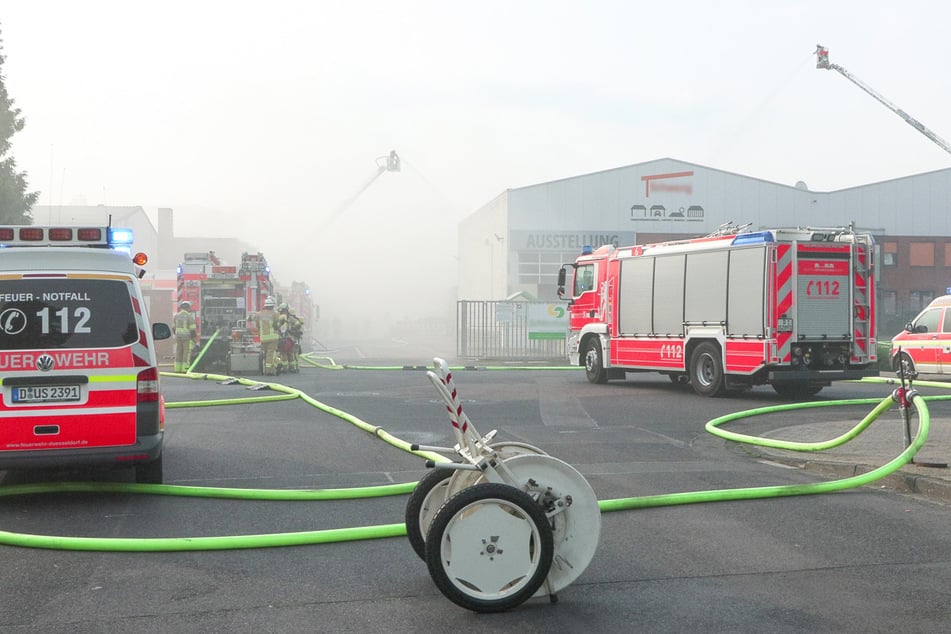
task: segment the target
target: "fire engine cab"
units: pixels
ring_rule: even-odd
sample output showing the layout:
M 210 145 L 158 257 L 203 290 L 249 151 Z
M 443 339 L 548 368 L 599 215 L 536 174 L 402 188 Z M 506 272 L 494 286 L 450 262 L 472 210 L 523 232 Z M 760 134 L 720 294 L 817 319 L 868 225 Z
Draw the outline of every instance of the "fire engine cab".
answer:
M 709 397 L 768 383 L 781 395 L 795 397 L 815 394 L 832 381 L 877 374 L 870 366 L 875 363 L 873 242 L 870 235 L 857 233 L 852 228 L 747 230 L 747 226 L 727 225 L 707 237 L 626 247 L 604 246 L 587 252 L 559 272 L 559 296 L 564 297 L 567 267 L 573 269 L 569 309 L 568 353 L 571 364 L 584 365 L 589 382 L 598 383 L 625 378 L 625 372 L 653 371 L 668 375 L 675 383 L 689 383 L 697 393 Z
M 167 323 L 150 325 L 139 282 L 146 255 L 131 256 L 132 231 L 108 227 L 1 226 L 0 231 L 0 451 L 0 469 L 69 467 L 81 465 L 134 467 L 137 482 L 161 483 L 164 415 L 154 341 L 171 336 Z

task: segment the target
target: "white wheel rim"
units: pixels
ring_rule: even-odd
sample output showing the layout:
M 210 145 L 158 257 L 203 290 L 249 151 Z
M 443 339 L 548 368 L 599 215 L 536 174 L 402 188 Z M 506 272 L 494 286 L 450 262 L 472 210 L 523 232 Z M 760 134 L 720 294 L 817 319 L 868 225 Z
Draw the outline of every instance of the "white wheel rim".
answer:
M 540 565 L 541 551 L 539 530 L 529 515 L 519 506 L 506 500 L 488 498 L 470 503 L 453 516 L 443 533 L 440 546 L 443 566 L 451 583 L 467 596 L 487 600 L 497 600 L 517 593 L 529 582 Z

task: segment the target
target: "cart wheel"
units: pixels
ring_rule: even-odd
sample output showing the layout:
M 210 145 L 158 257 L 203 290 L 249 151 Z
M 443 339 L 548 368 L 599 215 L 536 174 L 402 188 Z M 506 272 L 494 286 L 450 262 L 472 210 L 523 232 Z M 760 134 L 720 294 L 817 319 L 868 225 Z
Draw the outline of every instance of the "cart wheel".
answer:
M 405 521 L 408 538 L 413 549 L 422 560 L 426 561 L 426 537 L 433 518 L 436 513 L 446 500 L 447 496 L 449 479 L 453 474 L 454 470 L 445 468 L 434 468 L 421 479 L 411 494 L 407 503 L 405 513 Z
M 556 593 L 574 582 L 584 571 L 593 559 L 597 549 L 601 528 L 601 514 L 596 495 L 584 476 L 570 465 L 550 455 L 528 454 L 524 453 L 505 459 L 503 464 L 512 480 L 505 482 L 530 494 L 547 513 L 558 509 L 557 499 L 570 500 L 570 505 L 564 511 L 550 514 L 549 524 L 552 530 L 555 555 L 544 589 L 539 594 Z M 450 479 L 449 494 L 451 500 L 454 488 L 461 474 L 476 474 L 476 479 L 467 481 L 470 487 L 485 482 L 485 473 L 478 471 L 459 471 Z
M 426 556 L 429 572 L 439 590 L 450 600 L 460 606 L 478 612 L 498 612 L 517 606 L 535 594 L 546 578 L 551 567 L 554 551 L 552 531 L 545 513 L 530 495 L 511 486 L 497 483 L 481 483 L 468 488 L 448 500 L 434 517 L 426 540 Z

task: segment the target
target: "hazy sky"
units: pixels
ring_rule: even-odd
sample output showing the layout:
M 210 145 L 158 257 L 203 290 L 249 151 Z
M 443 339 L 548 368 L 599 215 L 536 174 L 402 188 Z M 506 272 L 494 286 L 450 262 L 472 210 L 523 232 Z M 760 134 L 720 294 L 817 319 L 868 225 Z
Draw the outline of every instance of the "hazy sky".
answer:
M 803 179 L 813 190 L 828 191 L 950 166 L 950 156 L 835 72 L 815 70 L 815 44 L 828 45 L 832 58 L 939 134 L 951 139 L 951 86 L 944 71 L 951 54 L 951 4 L 946 2 L 636 1 L 398 1 L 140 2 L 9 0 L 0 14 L 7 88 L 26 118 L 28 127 L 14 137 L 13 154 L 43 203 L 173 206 L 179 235 L 237 235 L 271 250 L 306 251 L 321 241 L 377 249 L 399 242 L 418 252 L 434 245 L 418 240 L 430 229 L 441 233 L 503 190 L 668 156 L 789 185 Z M 402 174 L 385 174 L 326 232 L 318 226 L 375 172 L 375 160 L 393 148 L 405 159 Z M 454 237 L 425 255 L 438 268 L 455 250 Z

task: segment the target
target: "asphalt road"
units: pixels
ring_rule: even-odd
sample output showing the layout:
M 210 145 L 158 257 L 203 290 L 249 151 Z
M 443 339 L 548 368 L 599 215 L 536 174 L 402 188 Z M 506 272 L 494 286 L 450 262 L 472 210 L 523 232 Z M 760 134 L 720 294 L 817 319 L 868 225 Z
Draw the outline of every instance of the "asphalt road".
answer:
M 537 598 L 505 613 L 481 615 L 457 607 L 442 596 L 405 538 L 248 550 L 157 553 L 73 552 L 0 546 L 0 632 L 260 632 L 264 631 L 363 632 L 471 631 L 826 632 L 944 631 L 951 620 L 951 542 L 948 507 L 920 498 L 867 487 L 829 495 L 691 505 L 604 514 L 599 548 L 588 569 L 551 604 Z M 601 498 L 819 481 L 816 475 L 770 463 L 704 432 L 703 422 L 719 414 L 785 402 L 767 388 L 727 399 L 704 399 L 655 375 L 631 375 L 631 382 L 590 386 L 579 371 L 456 371 L 456 382 L 466 411 L 482 433 L 497 428 L 500 438 L 532 443 L 578 468 Z M 254 488 L 332 488 L 414 481 L 426 473 L 421 459 L 394 448 L 337 417 L 298 401 L 169 410 L 165 471 L 167 484 Z M 132 538 L 263 534 L 402 522 L 406 496 L 331 502 L 268 502 L 119 494 L 74 493 L 0 497 L 0 530 L 36 534 Z M 411 442 L 447 444 L 451 437 L 446 410 L 422 371 L 309 370 L 279 379 L 328 404 Z M 168 402 L 266 394 L 204 381 L 163 378 Z M 757 433 L 832 416 L 859 419 L 867 408 L 812 410 L 751 420 L 742 431 Z M 821 398 L 885 396 L 882 388 L 844 383 L 822 392 Z M 131 481 L 130 472 L 55 474 L 57 479 Z M 1 486 L 34 481 L 44 475 L 7 473 Z

